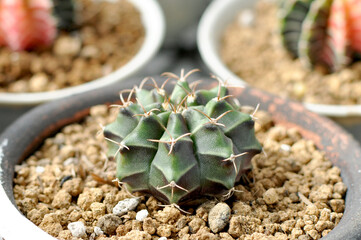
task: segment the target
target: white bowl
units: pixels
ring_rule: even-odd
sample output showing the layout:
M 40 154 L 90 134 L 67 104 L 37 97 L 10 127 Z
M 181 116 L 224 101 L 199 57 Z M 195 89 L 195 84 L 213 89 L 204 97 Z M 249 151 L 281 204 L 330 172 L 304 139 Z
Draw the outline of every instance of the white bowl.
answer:
M 235 18 L 240 11 L 246 9 L 252 9 L 257 1 L 258 0 L 214 0 L 208 7 L 201 18 L 198 29 L 197 43 L 202 59 L 214 74 L 224 79 L 232 79 L 243 84 L 248 84 L 232 72 L 222 61 L 219 54 L 219 48 L 222 36 L 226 28 Z M 352 129 L 356 126 L 361 127 L 361 105 L 333 105 L 319 104 L 303 103 L 307 108 L 312 111 L 322 115 L 328 116 L 342 124 L 347 128 Z
M 163 12 L 160 7 L 158 2 L 155 0 L 128 0 L 140 11 L 141 17 L 145 30 L 145 35 L 144 42 L 137 54 L 126 64 L 110 74 L 87 83 L 54 91 L 34 93 L 0 93 L 0 107 L 3 106 L 9 107 L 10 106 L 33 106 L 42 103 L 61 98 L 99 88 L 122 80 L 133 75 L 152 59 L 158 51 L 163 41 L 165 33 L 165 22 Z

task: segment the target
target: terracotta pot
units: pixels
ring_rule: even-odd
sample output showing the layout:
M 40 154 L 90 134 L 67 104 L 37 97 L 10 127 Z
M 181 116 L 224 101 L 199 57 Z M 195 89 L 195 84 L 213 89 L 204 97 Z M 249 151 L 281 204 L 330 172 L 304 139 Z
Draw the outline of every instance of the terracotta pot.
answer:
M 22 114 L 36 105 L 53 100 L 76 94 L 92 90 L 121 81 L 139 72 L 156 54 L 161 46 L 162 45 L 165 33 L 165 21 L 162 9 L 156 0 L 149 0 L 145 1 L 139 0 L 128 0 L 139 10 L 145 31 L 144 43 L 136 54 L 128 63 L 107 75 L 89 82 L 77 86 L 60 89 L 55 91 L 31 93 L 0 93 L 0 132 L 10 123 Z
M 241 10 L 250 9 L 252 10 L 258 0 L 215 0 L 207 8 L 202 17 L 198 27 L 197 40 L 200 53 L 203 60 L 213 73 L 224 79 L 235 79 L 244 84 L 248 84 L 228 68 L 222 60 L 218 52 L 221 43 L 221 39 L 225 29 L 233 22 L 237 15 Z M 339 123 L 348 130 L 359 140 L 361 140 L 361 105 L 336 105 L 316 104 L 304 103 L 306 108 L 321 115 L 327 116 Z
M 6 240 L 31 238 L 32 239 L 55 239 L 34 225 L 17 210 L 13 195 L 13 185 L 14 167 L 37 149 L 44 139 L 50 136 L 66 125 L 80 120 L 88 114 L 91 106 L 99 104 L 113 103 L 119 99 L 118 90 L 132 88 L 135 83 L 134 79 L 129 79 L 120 84 L 112 85 L 82 94 L 76 95 L 40 106 L 30 111 L 10 126 L 0 137 L 0 200 L 1 206 L 0 233 Z M 346 206 L 343 218 L 340 222 L 324 239 L 361 239 L 361 189 L 359 182 L 361 171 L 361 149 L 359 145 L 351 136 L 330 120 L 308 111 L 301 104 L 280 98 L 253 88 L 247 87 L 243 89 L 236 89 L 232 94 L 239 99 L 242 104 L 254 106 L 260 102 L 262 109 L 270 113 L 276 123 L 288 127 L 295 127 L 300 131 L 304 138 L 313 140 L 319 149 L 326 152 L 327 157 L 337 166 L 341 169 L 341 175 L 348 188 L 346 196 Z

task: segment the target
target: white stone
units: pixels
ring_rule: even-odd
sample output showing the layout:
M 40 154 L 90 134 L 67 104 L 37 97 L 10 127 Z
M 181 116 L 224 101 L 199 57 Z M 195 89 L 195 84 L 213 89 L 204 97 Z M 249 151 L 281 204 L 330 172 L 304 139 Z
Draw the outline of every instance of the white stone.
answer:
M 46 169 L 42 166 L 37 166 L 35 170 L 37 171 L 35 172 L 40 174 L 44 172 L 45 170 Z
M 149 212 L 145 209 L 138 211 L 136 215 L 136 220 L 141 221 L 143 221 L 149 214 Z
M 105 234 L 104 233 L 101 229 L 100 227 L 96 226 L 94 228 L 94 232 L 97 236 L 101 235 Z
M 74 237 L 80 237 L 78 238 L 85 237 L 86 235 L 86 229 L 83 223 L 84 222 L 77 221 L 79 222 L 73 222 L 68 224 L 68 226 L 67 226 L 71 233 Z
M 78 158 L 70 157 L 71 158 L 67 158 L 63 163 L 64 166 L 68 166 L 72 164 L 76 165 L 76 163 L 77 165 L 79 161 Z
M 253 10 L 249 9 L 244 9 L 240 14 L 238 19 L 241 26 L 247 26 L 245 27 L 251 26 L 254 22 L 254 14 Z
M 140 202 L 140 198 L 136 198 L 138 197 L 134 198 L 128 198 L 118 202 L 118 203 L 113 209 L 113 214 L 120 216 L 124 215 L 125 214 L 129 211 L 131 211 L 135 209 L 138 205 Z
M 286 144 L 281 144 L 280 148 L 284 151 L 286 152 L 290 152 L 291 150 L 291 146 Z
M 157 240 L 167 240 L 167 238 L 165 237 L 161 237 Z

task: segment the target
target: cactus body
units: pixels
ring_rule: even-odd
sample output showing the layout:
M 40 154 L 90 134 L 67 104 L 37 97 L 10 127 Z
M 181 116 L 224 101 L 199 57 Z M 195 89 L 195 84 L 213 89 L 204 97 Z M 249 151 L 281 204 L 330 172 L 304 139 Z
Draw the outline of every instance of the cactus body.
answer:
M 51 14 L 51 2 L 48 0 L 2 0 L 0 3 L 0 44 L 7 45 L 13 50 L 17 51 L 22 50 L 29 49 L 40 46 L 46 46 L 51 44 L 56 35 L 55 21 Z
M 345 1 L 346 11 L 349 17 L 347 20 L 347 24 L 351 27 L 349 27 L 348 36 L 350 40 L 350 44 L 352 49 L 354 49 L 355 53 L 353 54 L 357 54 L 360 55 L 361 53 L 361 1 L 357 0 L 349 0 Z
M 76 21 L 75 16 L 76 16 L 75 11 L 75 5 L 73 0 L 52 0 L 53 2 L 53 13 L 55 16 L 57 20 L 57 27 L 62 30 L 69 31 L 74 30 L 76 24 L 75 21 Z
M 321 66 L 331 72 L 336 71 L 340 69 L 351 62 L 353 56 L 361 53 L 361 33 L 360 29 L 361 11 L 361 1 L 357 0 L 294 0 L 282 5 L 281 18 L 281 33 L 283 37 L 283 42 L 286 48 L 293 57 L 299 57 L 302 63 L 308 67 Z
M 75 12 L 73 0 L 0 0 L 0 45 L 5 45 L 9 47 L 14 51 L 29 50 L 39 47 L 48 46 L 52 43 L 56 36 L 57 31 L 56 26 L 60 29 L 69 31 L 75 29 Z M 55 19 L 52 14 L 53 12 L 55 16 Z
M 287 50 L 291 53 L 293 57 L 298 57 L 298 46 L 301 34 L 302 25 L 305 19 L 310 7 L 312 0 L 305 0 L 303 1 L 293 0 L 289 2 L 287 0 L 288 6 L 283 6 L 284 10 L 282 13 L 282 18 L 283 20 L 281 24 L 281 33 L 283 36 L 283 43 Z
M 147 90 L 142 87 L 133 89 L 136 96 L 136 102 L 122 99 L 123 104 L 115 121 L 104 128 L 104 135 L 108 141 L 108 156 L 117 160 L 117 177 L 130 191 L 140 191 L 152 194 L 163 202 L 179 204 L 201 196 L 219 196 L 231 190 L 245 171 L 251 168 L 250 161 L 253 156 L 261 151 L 261 147 L 254 134 L 254 122 L 250 115 L 240 112 L 234 104 L 226 98 L 227 88 L 221 85 L 210 90 L 194 90 L 188 83 L 182 71 L 181 77 L 171 76 L 179 79 L 170 96 L 161 88 L 157 87 L 152 90 Z

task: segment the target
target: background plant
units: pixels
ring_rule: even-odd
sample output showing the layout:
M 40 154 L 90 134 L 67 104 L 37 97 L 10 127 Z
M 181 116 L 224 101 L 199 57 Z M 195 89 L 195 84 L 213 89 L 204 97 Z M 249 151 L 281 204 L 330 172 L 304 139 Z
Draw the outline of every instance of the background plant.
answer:
M 299 57 L 303 64 L 309 67 L 322 67 L 331 72 L 337 70 L 350 63 L 353 59 L 358 58 L 361 51 L 361 1 L 357 0 L 288 0 L 281 3 L 281 31 L 284 45 L 293 57 Z
M 0 45 L 4 45 L 9 47 L 15 51 L 27 50 L 39 47 L 51 45 L 57 33 L 57 28 L 64 30 L 71 30 L 74 26 L 75 22 L 74 9 L 74 5 L 72 0 L 2 0 L 0 3 Z

